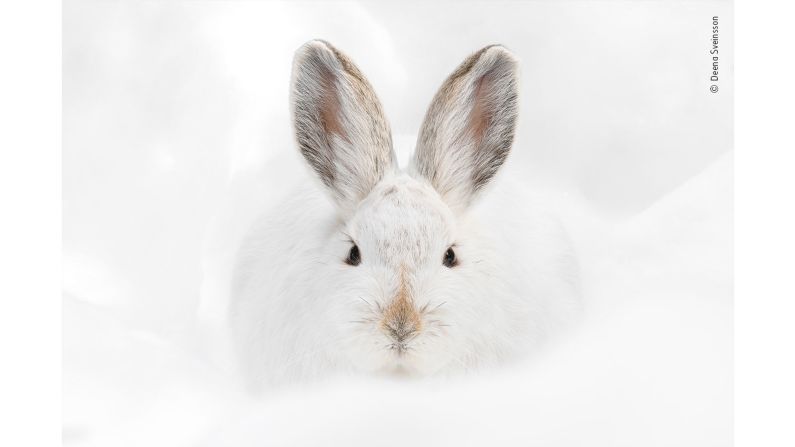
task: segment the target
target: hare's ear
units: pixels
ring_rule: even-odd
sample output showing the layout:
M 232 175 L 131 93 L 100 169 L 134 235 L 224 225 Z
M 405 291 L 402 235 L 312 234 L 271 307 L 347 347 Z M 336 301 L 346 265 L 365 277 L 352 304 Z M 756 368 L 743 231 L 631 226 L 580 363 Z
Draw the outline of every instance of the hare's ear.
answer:
M 517 112 L 517 62 L 510 52 L 501 46 L 488 46 L 467 58 L 445 81 L 435 96 L 427 112 L 419 134 L 416 150 L 411 165 L 412 172 L 426 178 L 454 211 L 463 211 L 478 193 L 493 177 L 505 160 L 512 146 Z
M 307 43 L 298 49 L 294 57 L 291 92 L 291 103 L 297 142 L 303 156 L 329 191 L 343 213 L 349 213 L 385 175 L 397 166 L 393 150 L 389 125 L 384 116 L 380 103 L 368 81 L 350 59 L 325 41 L 315 40 Z

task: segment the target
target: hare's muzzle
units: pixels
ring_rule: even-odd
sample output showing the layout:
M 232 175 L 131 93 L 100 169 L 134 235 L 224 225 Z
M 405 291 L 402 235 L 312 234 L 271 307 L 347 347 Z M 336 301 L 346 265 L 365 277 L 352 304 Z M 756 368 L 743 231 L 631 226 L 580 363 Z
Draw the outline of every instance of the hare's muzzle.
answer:
M 389 348 L 396 350 L 400 355 L 408 348 L 408 344 L 420 331 L 422 327 L 422 322 L 420 313 L 415 306 L 409 290 L 402 281 L 398 293 L 389 305 L 384 308 L 381 324 L 381 330 L 393 341 Z

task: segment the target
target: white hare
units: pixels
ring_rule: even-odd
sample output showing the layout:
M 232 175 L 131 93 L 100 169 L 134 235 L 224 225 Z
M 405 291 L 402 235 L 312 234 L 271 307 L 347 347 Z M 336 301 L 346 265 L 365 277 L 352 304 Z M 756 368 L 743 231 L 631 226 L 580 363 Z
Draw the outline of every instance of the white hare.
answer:
M 576 268 L 565 234 L 554 221 L 535 209 L 524 189 L 507 177 L 492 181 L 511 150 L 517 113 L 517 61 L 503 46 L 489 46 L 468 57 L 445 81 L 429 106 L 410 165 L 401 171 L 393 151 L 390 129 L 371 85 L 349 58 L 325 41 L 314 40 L 298 49 L 294 59 L 291 99 L 295 133 L 301 154 L 320 182 L 308 182 L 277 207 L 267 211 L 247 236 L 238 259 L 228 321 L 245 371 L 259 384 L 318 377 L 340 372 L 397 372 L 413 375 L 445 374 L 499 362 L 525 353 L 579 308 Z

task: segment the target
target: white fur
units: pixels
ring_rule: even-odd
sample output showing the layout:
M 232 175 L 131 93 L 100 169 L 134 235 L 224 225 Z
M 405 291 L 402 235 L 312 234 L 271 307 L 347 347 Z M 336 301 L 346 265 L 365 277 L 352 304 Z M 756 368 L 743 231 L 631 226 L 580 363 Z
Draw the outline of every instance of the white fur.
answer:
M 485 162 L 481 153 L 451 164 L 451 157 L 441 157 L 441 163 L 424 160 L 449 184 L 451 176 L 462 175 L 454 198 L 438 192 L 439 185 L 414 166 L 405 173 L 393 165 L 362 178 L 317 182 L 306 181 L 275 208 L 266 211 L 244 241 L 236 267 L 229 323 L 245 371 L 256 385 L 307 379 L 352 372 L 428 375 L 467 371 L 513 359 L 530 350 L 577 311 L 578 297 L 576 264 L 563 229 L 539 208 L 521 184 L 509 176 L 495 179 L 482 200 L 472 203 L 470 199 L 482 187 L 470 181 L 479 169 L 498 169 L 505 156 Z M 391 337 L 383 328 L 384 310 L 402 293 L 409 293 L 422 324 L 403 352 L 393 350 Z M 310 147 L 332 165 L 325 166 L 303 154 L 321 177 L 341 163 L 352 173 L 359 172 L 372 160 L 360 148 L 342 153 Z M 295 126 L 323 131 L 320 124 L 301 120 L 318 114 L 311 108 L 323 105 L 306 100 L 294 80 L 294 97 L 305 102 L 293 106 L 301 116 Z M 354 267 L 344 262 L 354 242 L 359 248 L 362 262 Z M 451 269 L 443 264 L 444 253 L 453 245 L 459 263 Z M 311 43 L 299 50 L 297 61 L 307 51 L 328 51 L 328 43 Z M 372 185 L 362 200 L 355 200 L 349 185 Z M 496 85 L 515 85 L 515 70 L 500 71 L 511 80 L 499 79 Z M 481 52 L 490 58 L 504 56 L 514 61 L 505 49 Z M 428 130 L 428 120 L 442 122 L 432 104 L 424 129 Z M 317 135 L 313 139 L 340 143 L 336 135 Z M 513 121 L 493 127 L 513 132 Z M 358 106 L 340 111 L 349 115 L 364 107 Z M 363 117 L 347 116 L 345 120 L 368 121 Z M 353 143 L 367 139 L 349 134 Z M 345 132 L 368 132 L 360 126 Z M 382 117 L 371 118 L 373 123 L 385 123 Z M 368 101 L 376 97 L 368 90 L 365 96 Z M 477 150 L 477 144 L 468 144 L 466 150 Z M 380 161 L 395 159 L 381 154 Z M 370 88 L 365 82 L 355 88 Z M 435 150 L 450 150 L 446 145 Z

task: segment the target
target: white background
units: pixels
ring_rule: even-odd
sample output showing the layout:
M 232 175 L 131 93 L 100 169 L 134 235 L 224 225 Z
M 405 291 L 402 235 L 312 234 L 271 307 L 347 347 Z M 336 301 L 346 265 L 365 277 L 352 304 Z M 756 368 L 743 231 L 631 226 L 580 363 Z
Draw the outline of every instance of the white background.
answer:
M 510 47 L 522 61 L 521 119 L 511 165 L 523 169 L 529 180 L 560 189 L 582 200 L 589 213 L 610 219 L 634 216 L 700 172 L 731 149 L 732 80 L 731 33 L 722 34 L 721 92 L 709 93 L 711 16 L 719 14 L 722 29 L 732 30 L 731 7 L 725 3 L 620 2 L 394 3 L 385 2 L 292 4 L 272 2 L 158 2 L 102 3 L 69 3 L 64 10 L 64 245 L 65 291 L 81 299 L 123 310 L 124 316 L 149 329 L 167 331 L 191 318 L 196 305 L 202 244 L 206 244 L 208 226 L 247 178 L 264 174 L 269 159 L 294 153 L 287 99 L 292 52 L 305 41 L 320 36 L 347 52 L 370 78 L 391 122 L 399 154 L 410 152 L 427 104 L 444 78 L 467 54 L 496 41 Z
M 480 3 L 136 3 L 69 3 L 64 11 L 63 133 L 64 299 L 64 439 L 71 445 L 101 445 L 122 436 L 127 444 L 189 445 L 203 439 L 240 445 L 255 441 L 368 443 L 370 437 L 348 422 L 357 418 L 377 432 L 390 430 L 387 421 L 398 421 L 406 438 L 469 439 L 519 440 L 548 439 L 548 445 L 573 445 L 586 438 L 596 445 L 668 444 L 723 445 L 729 439 L 731 406 L 731 146 L 732 80 L 731 33 L 721 34 L 721 92 L 710 93 L 712 16 L 718 15 L 723 31 L 732 29 L 732 11 L 727 3 L 592 3 L 588 2 Z M 495 41 L 508 46 L 522 61 L 521 119 L 510 166 L 552 196 L 566 219 L 580 256 L 590 326 L 580 337 L 537 366 L 500 378 L 450 385 L 431 400 L 422 388 L 394 391 L 386 387 L 346 383 L 246 407 L 229 388 L 230 378 L 204 363 L 205 347 L 212 344 L 196 327 L 197 308 L 218 316 L 231 257 L 247 224 L 283 183 L 272 175 L 295 158 L 286 99 L 292 52 L 314 36 L 327 39 L 348 53 L 370 78 L 391 121 L 400 159 L 410 151 L 426 106 L 441 81 L 467 54 Z M 484 420 L 495 429 L 453 430 L 455 422 L 469 426 L 468 417 Z M 405 415 L 399 408 L 411 401 L 423 402 L 429 414 Z M 321 434 L 299 433 L 298 408 L 303 422 L 317 430 L 340 418 Z M 360 411 L 378 401 L 392 402 L 380 412 L 361 416 Z M 442 410 L 449 416 L 430 429 L 423 422 Z M 465 416 L 444 403 L 464 398 Z
M 754 166 L 765 169 L 758 171 L 763 174 L 752 177 L 753 181 L 748 183 L 759 184 L 778 185 L 782 179 L 788 178 L 785 171 L 776 176 L 776 171 L 782 171 L 787 166 L 792 164 L 782 163 L 777 164 L 772 162 L 773 158 L 764 154 L 776 154 L 776 158 L 782 155 L 780 150 L 782 146 L 782 142 L 776 139 L 775 133 L 770 131 L 775 129 L 773 125 L 769 127 L 760 128 L 758 132 L 753 132 L 746 135 L 750 138 L 744 147 L 749 148 L 742 160 L 745 162 L 740 166 Z M 770 302 L 771 298 L 781 297 L 781 289 L 778 285 L 774 285 L 775 278 L 772 278 L 768 271 L 763 271 L 755 279 L 745 284 L 752 285 L 754 292 L 755 290 L 753 305 L 749 306 L 744 305 L 743 310 L 750 312 L 751 315 L 760 315 L 752 311 L 762 308 L 766 310 L 762 316 L 765 323 L 754 325 L 754 331 L 765 333 L 773 328 L 777 329 L 787 327 L 783 324 L 768 324 L 771 319 L 775 319 L 777 315 L 783 317 L 787 316 L 787 312 L 770 312 L 769 309 L 781 309 L 787 304 L 775 301 Z M 765 247 L 779 246 L 786 246 L 788 240 L 791 246 L 792 238 L 780 237 L 786 233 L 776 234 L 773 230 L 776 228 L 785 228 L 786 223 L 786 219 L 765 219 L 766 223 L 764 229 L 754 231 L 752 243 L 739 248 L 747 250 L 746 262 L 752 262 L 751 266 L 755 265 L 760 266 L 754 262 L 758 259 L 778 259 L 774 254 L 772 257 L 770 252 L 766 252 Z M 18 174 L 14 176 L 4 176 L 4 181 L 9 181 L 9 185 L 16 185 L 16 188 L 9 188 L 4 184 L 4 193 L 11 191 L 16 192 L 21 190 L 31 194 L 46 195 L 47 189 L 41 187 L 48 183 L 40 183 L 38 188 L 20 188 L 19 185 L 29 185 L 32 183 L 27 180 L 27 173 L 36 171 L 41 173 L 46 166 L 53 166 L 46 161 L 52 161 L 49 157 L 42 160 L 42 158 L 34 157 L 35 164 L 27 163 L 23 165 L 17 164 L 13 164 L 14 168 L 23 166 L 30 167 L 28 171 L 21 169 L 11 169 L 12 173 Z M 57 133 L 42 132 L 40 126 L 30 127 L 21 127 L 9 126 L 16 130 L 16 134 L 21 136 L 8 147 L 31 147 L 32 141 L 42 141 L 42 146 L 47 146 L 46 139 L 53 140 L 57 140 Z M 765 195 L 759 194 L 750 194 L 746 196 L 745 203 L 746 210 L 750 205 L 755 205 L 755 213 L 750 215 L 748 219 L 741 219 L 738 224 L 741 231 L 744 225 L 752 219 L 758 219 L 765 214 L 762 214 L 781 202 L 777 202 L 770 199 L 766 200 L 762 200 L 763 197 L 769 197 L 768 193 L 773 191 L 766 191 Z M 43 120 L 47 113 L 37 107 L 34 113 L 29 105 L 28 107 L 18 107 L 14 114 L 9 114 L 7 121 L 17 123 L 15 119 L 22 115 L 29 115 L 35 113 L 37 117 Z M 17 277 L 18 281 L 21 286 L 8 296 L 17 295 L 23 296 L 26 294 L 18 292 L 28 291 L 36 284 L 47 285 L 26 279 L 30 277 Z M 750 103 L 752 101 L 756 101 L 765 95 L 760 95 L 759 97 L 749 98 L 749 104 L 746 109 L 740 108 L 741 111 L 745 110 L 745 113 L 756 113 L 760 110 L 768 110 L 771 108 L 766 105 L 760 106 L 758 102 Z M 769 445 L 774 445 L 773 440 L 780 441 L 782 438 L 775 437 L 775 431 L 767 430 L 754 430 L 754 436 L 759 436 L 759 433 L 766 433 L 771 437 L 768 442 L 762 442 L 762 444 Z M 15 352 L 36 352 L 33 346 L 26 343 L 22 344 L 12 343 L 17 348 Z M 52 232 L 42 231 L 32 237 L 32 242 L 36 242 L 47 245 L 46 238 L 42 237 L 43 233 L 50 234 Z M 766 342 L 762 346 L 766 347 L 770 346 L 768 349 L 760 349 L 759 343 L 750 342 L 751 346 L 754 346 L 754 350 L 761 353 L 776 349 Z M 23 97 L 24 101 L 19 101 L 19 104 L 30 104 L 35 96 L 24 95 L 17 91 L 13 97 Z M 787 369 L 775 368 L 765 368 L 767 376 L 779 374 L 784 375 Z M 767 66 L 767 61 L 772 60 L 776 60 L 773 54 L 765 53 L 761 53 L 771 56 L 766 59 L 762 57 L 757 58 L 758 62 L 757 67 Z M 23 224 L 24 227 L 36 226 L 38 222 L 33 214 L 30 221 Z M 34 336 L 30 338 L 30 342 L 41 344 L 48 339 Z M 754 364 L 758 368 L 763 368 L 765 364 L 764 359 L 757 358 Z M 765 386 L 771 382 L 763 381 L 755 384 L 754 389 L 765 388 Z M 25 244 L 25 249 L 24 253 L 33 253 L 34 244 Z M 781 86 L 777 86 L 773 90 L 774 84 L 770 84 L 769 87 L 778 94 L 782 88 L 789 88 L 785 85 Z M 36 406 L 29 403 L 34 399 L 27 399 L 23 400 L 29 405 L 22 405 L 20 409 L 30 408 Z M 34 200 L 29 200 L 28 195 L 23 195 L 21 203 L 38 203 Z M 46 259 L 36 264 L 36 270 L 47 270 L 40 265 L 47 263 Z M 47 181 L 57 177 L 53 171 L 44 176 Z M 33 265 L 32 261 L 26 261 L 22 262 L 18 258 L 14 265 L 26 264 Z M 25 375 L 34 374 L 38 372 L 35 366 L 30 370 L 26 370 Z M 36 89 L 42 96 L 47 97 L 47 92 L 52 93 L 50 90 L 44 90 Z M 785 258 L 780 255 L 777 257 L 783 261 L 778 264 L 783 268 L 786 266 Z M 14 79 L 26 78 L 31 79 L 31 72 L 27 71 L 25 75 Z M 25 334 L 30 331 L 23 330 L 21 325 L 16 334 Z M 14 328 L 18 326 L 8 325 L 4 329 L 10 328 L 8 333 L 13 333 Z M 783 111 L 776 117 L 780 120 L 787 115 Z M 15 319 L 11 320 L 23 321 L 40 320 L 38 319 Z M 788 420 L 784 417 L 786 413 L 781 412 L 780 415 L 782 421 Z M 34 389 L 41 391 L 45 389 L 38 384 Z M 750 52 L 745 52 L 747 59 L 753 58 Z M 34 304 L 34 309 L 39 313 L 41 307 Z M 45 215 L 40 221 L 52 220 Z M 53 326 L 57 326 L 57 315 L 54 321 L 52 319 Z M 748 192 L 752 186 L 746 182 L 748 189 L 744 190 Z M 17 51 L 15 54 L 20 55 L 25 55 L 29 53 L 21 53 Z M 763 88 L 767 85 L 762 83 L 757 86 Z M 750 141 L 754 141 L 753 150 L 751 149 Z M 755 47 L 753 52 L 757 51 L 763 47 Z M 763 306 L 762 303 L 776 304 L 772 306 L 769 305 Z M 776 418 L 771 418 L 767 421 L 776 421 Z M 774 387 L 767 385 L 768 388 L 772 391 Z M 362 66 L 365 64 L 358 58 L 357 58 Z M 769 14 L 765 17 L 771 17 L 776 14 Z M 778 277 L 786 277 L 786 271 L 785 273 Z M 746 349 L 744 352 L 748 355 L 750 351 Z M 749 196 L 753 199 L 751 201 L 747 200 Z M 749 70 L 754 64 L 749 64 Z M 769 115 L 775 117 L 775 112 Z M 22 151 L 16 151 L 15 155 L 20 153 Z M 57 212 L 52 216 L 57 218 Z M 48 70 L 41 70 L 42 74 Z M 21 259 L 30 259 L 30 257 L 25 257 Z M 42 433 L 39 429 L 35 433 Z M 374 79 L 374 84 L 379 85 Z M 748 367 L 743 370 L 748 372 Z M 743 287 L 738 285 L 741 291 Z M 14 194 L 15 198 L 20 195 Z M 9 29 L 20 29 L 18 27 Z M 6 166 L 13 166 L 7 163 Z M 7 270 L 15 271 L 12 268 Z M 10 40 L 5 39 L 7 43 Z M 393 126 L 395 120 L 393 117 Z M 370 77 L 374 77 L 372 73 Z M 17 203 L 20 203 L 19 198 Z M 762 413 L 753 412 L 757 414 Z M 759 209 L 764 206 L 765 208 Z M 789 218 L 791 220 L 791 214 Z

